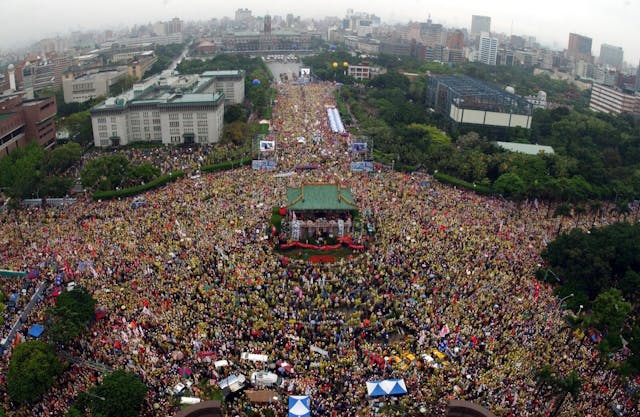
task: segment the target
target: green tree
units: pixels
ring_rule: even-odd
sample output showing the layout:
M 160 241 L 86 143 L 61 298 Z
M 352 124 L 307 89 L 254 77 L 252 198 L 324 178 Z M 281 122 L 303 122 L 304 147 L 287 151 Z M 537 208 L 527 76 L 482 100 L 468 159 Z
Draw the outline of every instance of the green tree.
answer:
M 120 370 L 114 372 L 105 376 L 102 383 L 89 391 L 93 394 L 89 400 L 89 406 L 93 415 L 101 415 L 105 417 L 133 417 L 138 416 L 142 407 L 147 392 L 147 388 L 136 374 Z
M 135 166 L 130 166 L 129 172 L 127 176 L 127 186 L 137 185 L 151 181 L 159 176 L 160 176 L 161 172 L 160 168 L 156 167 L 150 163 L 143 163 Z
M 67 195 L 73 184 L 73 180 L 68 177 L 64 177 L 52 176 L 44 178 L 42 182 L 40 191 L 40 195 L 44 197 L 52 197 L 56 198 L 63 197 Z
M 47 175 L 56 175 L 64 173 L 68 169 L 80 162 L 82 154 L 82 147 L 77 143 L 73 142 L 57 147 L 50 152 L 46 154 L 45 163 L 45 171 Z
M 82 185 L 88 188 L 100 191 L 113 190 L 120 186 L 127 177 L 129 170 L 129 160 L 125 157 L 121 155 L 109 155 L 90 160 L 85 164 L 80 173 Z
M 85 415 L 79 410 L 75 407 L 71 406 L 67 411 L 65 415 L 65 417 L 85 417 Z
M 57 297 L 55 306 L 49 310 L 50 328 L 48 334 L 51 339 L 57 343 L 66 343 L 78 337 L 81 333 L 95 318 L 95 311 L 96 301 L 90 293 L 83 287 L 76 287 L 71 291 L 64 292 Z
M 501 194 L 507 198 L 518 199 L 522 197 L 525 187 L 523 180 L 515 173 L 505 173 L 500 176 L 494 183 L 493 188 L 495 192 Z
M 20 404 L 32 403 L 40 399 L 46 393 L 53 383 L 55 378 L 62 373 L 62 366 L 58 360 L 54 348 L 50 345 L 41 341 L 28 341 L 15 347 L 9 366 L 7 377 L 7 391 L 12 400 Z
M 15 150 L 7 156 L 0 159 L 0 186 L 5 187 L 6 194 L 17 199 L 27 198 L 39 195 L 40 188 L 43 176 L 42 170 L 45 154 L 44 150 L 37 142 L 31 142 L 24 147 Z
M 62 127 L 67 129 L 71 139 L 85 146 L 89 144 L 93 143 L 93 132 L 91 120 L 91 116 L 88 110 L 84 110 L 76 113 L 73 113 L 66 117 L 62 121 Z
M 560 397 L 556 399 L 556 406 L 554 410 L 551 415 L 551 417 L 556 417 L 560 411 L 566 399 L 569 395 L 575 400 L 577 399 L 582 386 L 582 381 L 576 371 L 574 370 L 565 377 L 560 379 L 556 381 L 557 390 L 559 391 Z

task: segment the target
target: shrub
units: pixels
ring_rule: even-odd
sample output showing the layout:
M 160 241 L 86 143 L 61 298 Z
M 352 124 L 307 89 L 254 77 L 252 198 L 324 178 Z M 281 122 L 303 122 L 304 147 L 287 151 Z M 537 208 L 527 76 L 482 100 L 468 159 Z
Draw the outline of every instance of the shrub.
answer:
M 178 171 L 157 178 L 145 184 L 128 188 L 117 190 L 95 192 L 92 196 L 94 200 L 99 200 L 97 199 L 106 200 L 116 198 L 129 197 L 134 196 L 167 184 L 181 178 L 186 174 L 182 171 Z

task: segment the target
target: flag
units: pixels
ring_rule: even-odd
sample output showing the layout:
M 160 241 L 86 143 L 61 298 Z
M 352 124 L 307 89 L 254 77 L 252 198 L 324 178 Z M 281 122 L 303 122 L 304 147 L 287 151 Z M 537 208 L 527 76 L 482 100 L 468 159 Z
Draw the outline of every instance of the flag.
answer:
M 442 338 L 443 337 L 444 337 L 450 333 L 450 331 L 447 325 L 445 324 L 442 328 L 438 334 L 438 337 Z

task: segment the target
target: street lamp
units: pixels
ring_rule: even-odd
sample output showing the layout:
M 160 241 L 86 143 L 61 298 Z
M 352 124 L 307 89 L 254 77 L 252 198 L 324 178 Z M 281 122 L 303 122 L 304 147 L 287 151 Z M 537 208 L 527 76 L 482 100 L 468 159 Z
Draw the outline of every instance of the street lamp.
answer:
M 565 297 L 560 300 L 560 304 L 562 307 L 563 302 L 570 298 L 574 296 L 574 293 L 572 293 L 570 294 L 569 295 Z

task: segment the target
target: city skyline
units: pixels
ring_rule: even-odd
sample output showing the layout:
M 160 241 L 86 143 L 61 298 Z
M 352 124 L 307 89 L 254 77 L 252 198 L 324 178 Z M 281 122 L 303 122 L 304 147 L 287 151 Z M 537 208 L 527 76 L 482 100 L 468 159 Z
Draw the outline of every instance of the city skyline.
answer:
M 68 35 L 71 31 L 116 29 L 178 17 L 186 21 L 207 20 L 212 18 L 233 17 L 237 8 L 249 8 L 255 17 L 267 14 L 284 16 L 289 13 L 306 18 L 321 18 L 327 16 L 345 17 L 347 9 L 375 14 L 388 24 L 415 21 L 426 21 L 430 14 L 433 21 L 449 27 L 470 29 L 472 15 L 491 16 L 491 28 L 493 32 L 535 37 L 543 45 L 560 50 L 567 49 L 569 33 L 574 32 L 593 39 L 592 55 L 597 56 L 603 43 L 624 48 L 624 60 L 635 66 L 640 58 L 640 46 L 631 35 L 636 27 L 636 17 L 640 15 L 640 4 L 626 0 L 587 0 L 580 2 L 553 2 L 549 0 L 540 0 L 534 3 L 526 4 L 497 0 L 479 4 L 470 0 L 459 0 L 442 4 L 429 4 L 419 0 L 401 0 L 393 2 L 354 0 L 347 2 L 328 0 L 318 4 L 276 0 L 267 3 L 254 1 L 232 2 L 221 4 L 203 0 L 140 0 L 134 3 L 115 0 L 109 1 L 109 7 L 98 10 L 88 8 L 87 3 L 74 0 L 62 0 L 44 3 L 34 0 L 0 0 L 0 8 L 11 11 L 12 18 L 6 20 L 0 28 L 0 50 L 9 50 L 26 46 L 43 38 Z

